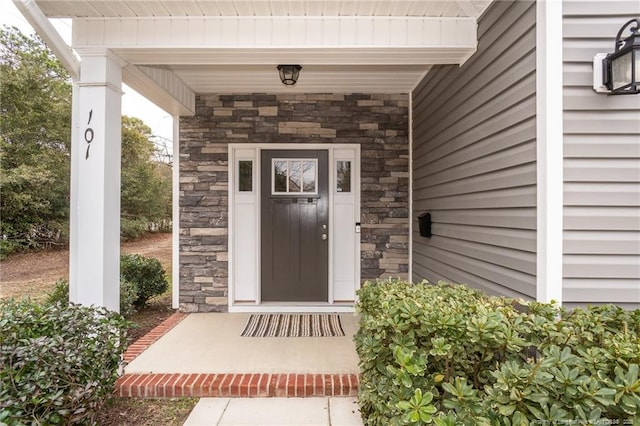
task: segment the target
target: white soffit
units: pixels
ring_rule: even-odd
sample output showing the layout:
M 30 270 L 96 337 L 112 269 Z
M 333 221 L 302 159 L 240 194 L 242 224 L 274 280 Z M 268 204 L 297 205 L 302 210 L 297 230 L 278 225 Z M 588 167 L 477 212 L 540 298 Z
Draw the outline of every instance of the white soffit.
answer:
M 225 0 L 34 0 L 48 18 L 73 18 L 73 46 L 81 55 L 83 50 L 109 49 L 133 66 L 147 67 L 147 72 L 124 73 L 126 83 L 130 75 L 136 75 L 136 89 L 149 98 L 163 98 L 152 92 L 165 83 L 154 81 L 145 84 L 143 80 L 151 74 L 171 76 L 195 93 L 302 92 L 363 92 L 408 93 L 417 85 L 434 64 L 461 64 L 475 52 L 477 45 L 477 19 L 493 0 L 448 0 L 434 1 L 394 0 Z M 281 63 L 301 64 L 303 68 L 296 86 L 284 86 L 279 82 L 275 67 Z
M 76 18 L 73 22 L 73 45 L 79 52 L 99 48 L 108 48 L 130 64 L 170 69 L 195 92 L 307 91 L 312 92 L 354 91 L 411 92 L 433 64 L 460 64 L 476 51 L 476 18 L 382 17 L 191 17 L 160 18 Z M 302 76 L 295 87 L 284 87 L 274 75 L 275 66 L 284 63 L 303 65 Z M 213 65 L 225 65 L 224 70 Z

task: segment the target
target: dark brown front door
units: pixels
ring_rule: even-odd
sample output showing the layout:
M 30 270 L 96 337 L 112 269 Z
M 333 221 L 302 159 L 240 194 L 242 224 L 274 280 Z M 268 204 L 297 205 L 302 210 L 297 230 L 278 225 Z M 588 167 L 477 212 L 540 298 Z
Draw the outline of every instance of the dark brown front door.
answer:
M 261 160 L 261 298 L 264 302 L 328 301 L 328 152 L 323 150 L 263 150 Z

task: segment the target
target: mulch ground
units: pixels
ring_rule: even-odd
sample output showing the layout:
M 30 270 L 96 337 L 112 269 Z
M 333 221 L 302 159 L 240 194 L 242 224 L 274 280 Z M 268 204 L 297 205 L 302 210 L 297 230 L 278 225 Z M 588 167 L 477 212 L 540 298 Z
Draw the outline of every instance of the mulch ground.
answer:
M 129 342 L 133 342 L 146 334 L 175 312 L 171 307 L 171 295 L 169 292 L 148 301 L 147 306 L 141 309 L 131 316 L 129 320 L 133 323 L 133 327 L 128 330 Z
M 107 405 L 106 409 L 101 410 L 97 415 L 95 419 L 96 424 L 102 426 L 139 426 L 182 425 L 199 399 L 195 398 L 148 399 L 134 398 L 116 398 Z

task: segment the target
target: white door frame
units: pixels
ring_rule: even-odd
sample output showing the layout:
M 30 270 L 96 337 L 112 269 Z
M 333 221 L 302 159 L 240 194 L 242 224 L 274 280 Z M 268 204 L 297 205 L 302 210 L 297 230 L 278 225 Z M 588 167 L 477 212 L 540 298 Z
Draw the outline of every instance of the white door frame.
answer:
M 360 286 L 360 234 L 356 233 L 355 224 L 360 221 L 360 144 L 244 144 L 229 144 L 228 185 L 228 312 L 354 312 L 355 292 Z M 262 303 L 260 299 L 261 285 L 260 281 L 261 271 L 261 213 L 260 198 L 261 150 L 328 150 L 329 165 L 329 242 L 328 302 L 296 302 Z M 343 159 L 352 161 L 351 182 L 354 201 L 353 227 L 354 231 L 354 263 L 353 282 L 354 298 L 353 302 L 334 302 L 334 246 L 336 242 L 334 211 L 335 195 L 335 162 Z M 254 214 L 249 216 L 251 222 L 243 230 L 252 234 L 247 237 L 253 240 L 254 253 L 247 255 L 245 247 L 237 247 L 245 242 L 237 240 L 236 236 L 240 237 L 240 227 L 237 223 L 236 204 L 242 202 L 241 198 L 252 200 Z M 236 161 L 253 160 L 252 194 L 241 194 L 237 190 L 238 171 Z M 248 288 L 244 287 L 254 300 L 236 300 L 236 296 L 240 294 L 237 281 L 248 272 L 253 276 L 254 283 Z M 236 263 L 240 258 L 240 253 L 251 261 L 240 265 Z M 353 153 L 351 158 L 342 157 L 347 152 Z

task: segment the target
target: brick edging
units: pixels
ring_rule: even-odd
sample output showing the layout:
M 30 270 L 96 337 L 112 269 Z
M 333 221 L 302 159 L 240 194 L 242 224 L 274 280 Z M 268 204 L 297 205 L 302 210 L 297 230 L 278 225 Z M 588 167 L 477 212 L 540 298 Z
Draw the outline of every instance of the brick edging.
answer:
M 169 317 L 142 337 L 137 340 L 128 347 L 123 357 L 123 360 L 126 364 L 130 362 L 138 356 L 145 350 L 187 316 L 187 314 L 180 312 L 175 312 Z
M 180 373 L 140 374 L 132 373 L 121 376 L 117 381 L 115 387 L 115 394 L 120 397 L 300 397 L 327 396 L 358 396 L 358 374 L 312 374 L 290 373 L 212 373 L 190 374 Z M 134 359 L 188 315 L 184 313 L 176 312 L 142 337 L 130 345 L 124 355 L 123 360 L 127 363 Z
M 354 374 L 325 374 L 269 373 L 226 373 L 176 374 L 166 373 L 164 374 L 126 374 L 120 377 L 116 383 L 116 395 L 120 397 L 149 397 L 153 398 L 172 397 L 296 397 L 341 396 L 358 396 L 358 376 Z

